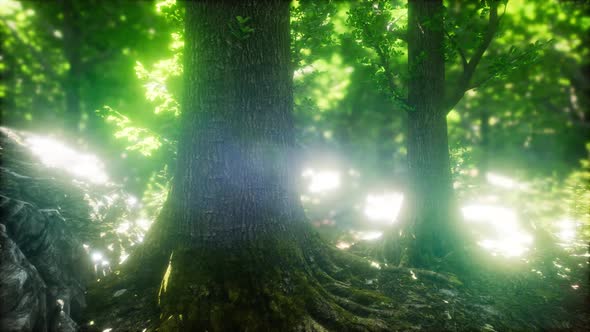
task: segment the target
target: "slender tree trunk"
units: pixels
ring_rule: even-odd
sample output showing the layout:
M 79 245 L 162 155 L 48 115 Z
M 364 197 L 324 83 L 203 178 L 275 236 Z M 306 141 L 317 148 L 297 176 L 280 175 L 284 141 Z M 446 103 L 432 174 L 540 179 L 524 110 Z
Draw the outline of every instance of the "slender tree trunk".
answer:
M 62 0 L 63 12 L 63 48 L 65 57 L 69 64 L 69 68 L 64 81 L 63 86 L 65 97 L 65 113 L 64 120 L 65 130 L 73 133 L 77 133 L 79 129 L 81 118 L 81 104 L 80 87 L 82 71 L 81 47 L 82 37 L 80 33 L 79 16 L 74 0 Z
M 446 114 L 443 104 L 445 92 L 445 77 L 443 15 L 443 7 L 442 0 L 411 0 L 409 4 L 408 19 L 408 57 L 410 73 L 408 102 L 411 108 L 408 114 L 408 152 L 407 156 L 409 173 L 411 184 L 405 200 L 406 203 L 402 220 L 404 228 L 403 240 L 404 252 L 401 258 L 401 265 L 433 267 L 435 261 L 449 253 L 452 234 L 453 210 L 454 203 L 449 159 Z

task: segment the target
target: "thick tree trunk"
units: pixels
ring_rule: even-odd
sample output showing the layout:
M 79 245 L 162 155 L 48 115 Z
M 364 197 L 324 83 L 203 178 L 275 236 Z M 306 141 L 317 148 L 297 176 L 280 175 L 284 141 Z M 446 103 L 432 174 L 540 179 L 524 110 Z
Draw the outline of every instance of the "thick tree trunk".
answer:
M 81 104 L 80 87 L 82 71 L 82 62 L 80 50 L 81 50 L 82 37 L 80 33 L 79 20 L 79 14 L 75 6 L 75 0 L 62 0 L 63 12 L 63 48 L 65 57 L 68 62 L 69 66 L 63 85 L 65 97 L 65 104 L 64 129 L 74 134 L 78 132 L 81 118 Z
M 189 74 L 185 81 L 183 129 L 178 151 L 178 163 L 172 192 L 168 203 L 173 215 L 169 224 L 170 231 L 189 240 L 191 246 L 230 247 L 238 243 L 255 241 L 264 231 L 283 231 L 287 222 L 302 222 L 301 209 L 292 182 L 296 176 L 288 156 L 294 145 L 292 110 L 292 77 L 289 61 L 289 26 L 288 3 L 284 1 L 248 1 L 240 5 L 231 1 L 187 2 L 186 45 L 185 69 Z M 241 28 L 237 16 L 249 19 Z M 240 29 L 247 27 L 255 30 L 247 35 Z
M 356 297 L 386 305 L 388 300 L 367 290 L 361 291 L 350 286 L 365 285 L 351 282 L 341 265 L 355 268 L 365 277 L 374 279 L 376 273 L 365 259 L 351 258 L 324 243 L 311 231 L 303 213 L 295 183 L 298 176 L 294 160 L 294 127 L 292 115 L 292 71 L 290 57 L 290 31 L 289 0 L 206 0 L 186 2 L 185 37 L 185 85 L 181 136 L 179 140 L 176 173 L 168 199 L 141 252 L 131 269 L 161 277 L 158 299 L 162 319 L 158 325 L 161 331 L 369 331 L 386 331 L 387 327 L 375 317 L 391 315 L 355 302 Z M 154 282 L 144 278 L 140 283 Z
M 408 103 L 411 107 L 408 114 L 408 167 L 411 184 L 408 189 L 402 221 L 403 228 L 401 265 L 433 267 L 435 261 L 449 254 L 452 234 L 453 210 L 454 205 L 448 145 L 446 114 L 443 104 L 445 92 L 445 77 L 443 15 L 443 7 L 442 0 L 409 0 L 408 47 L 408 57 L 410 72 Z
M 305 219 L 293 181 L 297 178 L 290 156 L 294 147 L 294 128 L 292 114 L 292 69 L 290 63 L 289 1 L 275 0 L 221 1 L 220 0 L 186 2 L 185 87 L 183 105 L 182 133 L 179 142 L 177 167 L 171 191 L 157 226 L 159 237 L 152 234 L 152 241 L 160 242 L 159 248 L 169 248 L 170 258 L 161 286 L 159 299 L 163 320 L 161 329 L 189 331 L 290 330 L 302 324 L 310 302 L 305 299 L 312 283 L 304 281 L 308 270 L 302 247 L 309 233 L 305 231 Z

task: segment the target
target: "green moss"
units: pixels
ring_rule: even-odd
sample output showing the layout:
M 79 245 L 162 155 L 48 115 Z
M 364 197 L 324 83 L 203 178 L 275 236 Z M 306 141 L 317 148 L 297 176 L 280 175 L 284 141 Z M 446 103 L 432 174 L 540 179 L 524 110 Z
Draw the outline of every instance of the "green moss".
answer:
M 176 248 L 170 263 L 172 267 L 166 279 L 166 287 L 161 287 L 160 303 L 163 319 L 160 326 L 163 331 L 202 330 L 218 331 L 243 330 L 259 331 L 288 330 L 301 323 L 306 313 L 305 292 L 308 281 L 301 272 L 303 261 L 295 245 L 286 240 L 281 243 L 276 239 L 272 239 L 230 251 L 222 249 L 206 248 L 193 249 L 187 248 Z M 184 319 L 177 319 L 181 314 Z

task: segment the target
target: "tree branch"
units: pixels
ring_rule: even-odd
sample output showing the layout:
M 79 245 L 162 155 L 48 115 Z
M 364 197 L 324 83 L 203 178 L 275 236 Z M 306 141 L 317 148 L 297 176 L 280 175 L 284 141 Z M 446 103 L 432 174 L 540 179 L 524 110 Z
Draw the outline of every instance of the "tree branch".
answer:
M 477 81 L 470 84 L 467 90 L 478 88 L 492 79 L 498 75 L 504 74 L 510 70 L 510 69 L 506 70 L 501 70 L 497 72 L 488 72 L 487 76 Z M 536 49 L 529 49 L 514 57 L 510 59 L 510 61 L 508 64 L 508 68 L 512 68 L 509 66 L 514 66 L 520 61 L 529 57 L 536 52 Z
M 463 50 L 459 45 L 453 36 L 450 35 L 446 29 L 444 31 L 449 40 L 450 40 L 460 56 L 462 61 L 463 69 L 465 71 L 468 65 L 468 61 L 466 56 Z
M 376 45 L 372 48 L 374 48 L 378 55 L 386 77 L 387 81 L 387 85 L 394 100 L 399 103 L 405 108 L 409 107 L 407 100 L 401 96 L 393 78 L 394 78 L 393 73 L 392 73 L 388 56 L 383 50 L 380 45 Z
M 490 10 L 487 28 L 481 43 L 475 51 L 472 57 L 464 65 L 463 72 L 454 91 L 447 96 L 445 103 L 445 110 L 448 112 L 461 100 L 465 92 L 469 89 L 469 85 L 477 67 L 481 61 L 485 52 L 491 43 L 498 29 L 499 23 L 502 16 L 498 16 L 498 8 L 500 1 L 495 1 L 490 5 Z

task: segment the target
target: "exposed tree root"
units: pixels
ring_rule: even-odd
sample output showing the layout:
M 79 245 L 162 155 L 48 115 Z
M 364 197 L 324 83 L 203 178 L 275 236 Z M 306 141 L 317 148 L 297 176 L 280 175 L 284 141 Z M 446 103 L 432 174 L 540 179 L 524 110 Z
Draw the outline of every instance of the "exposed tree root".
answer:
M 151 321 L 141 326 L 162 331 L 259 331 L 387 331 L 392 329 L 399 306 L 392 299 L 381 292 L 379 282 L 384 274 L 413 274 L 440 282 L 457 284 L 454 279 L 443 274 L 425 270 L 395 267 L 373 264 L 368 260 L 338 249 L 326 244 L 308 229 L 302 236 L 279 240 L 264 240 L 255 247 L 247 247 L 229 252 L 208 248 L 188 249 L 179 246 L 162 262 L 163 245 L 158 247 L 159 256 L 144 250 L 142 259 L 133 259 L 118 276 L 112 276 L 103 287 L 109 290 L 111 294 L 121 289 L 128 289 L 139 298 L 146 298 L 160 317 L 152 316 Z M 110 298 L 99 310 L 110 310 L 118 304 Z

